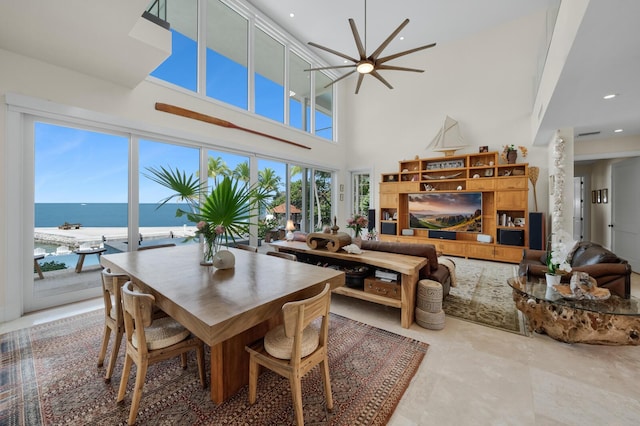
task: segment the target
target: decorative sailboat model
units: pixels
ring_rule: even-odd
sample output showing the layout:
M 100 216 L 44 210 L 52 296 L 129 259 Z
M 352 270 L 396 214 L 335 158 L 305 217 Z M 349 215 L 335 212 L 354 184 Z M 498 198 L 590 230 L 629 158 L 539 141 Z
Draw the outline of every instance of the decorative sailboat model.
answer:
M 426 149 L 432 148 L 434 151 L 443 152 L 445 157 L 454 156 L 455 151 L 465 147 L 466 146 L 460 132 L 458 122 L 447 115 L 442 127 Z

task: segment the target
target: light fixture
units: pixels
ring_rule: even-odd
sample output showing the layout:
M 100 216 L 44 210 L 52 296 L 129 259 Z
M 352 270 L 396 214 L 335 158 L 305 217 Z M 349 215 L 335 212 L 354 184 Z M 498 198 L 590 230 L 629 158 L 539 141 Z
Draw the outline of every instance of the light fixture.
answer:
M 608 94 L 603 97 L 603 99 L 607 100 L 615 98 L 618 95 L 616 94 Z
M 623 132 L 623 129 L 616 129 L 615 128 L 614 133 L 619 133 Z
M 374 70 L 374 66 L 372 62 L 368 61 L 362 61 L 358 63 L 356 67 L 357 71 L 361 74 L 368 74 Z
M 294 237 L 293 231 L 295 230 L 295 225 L 294 225 L 292 220 L 288 220 L 285 228 L 287 232 L 285 236 L 286 240 L 289 241 L 293 241 Z

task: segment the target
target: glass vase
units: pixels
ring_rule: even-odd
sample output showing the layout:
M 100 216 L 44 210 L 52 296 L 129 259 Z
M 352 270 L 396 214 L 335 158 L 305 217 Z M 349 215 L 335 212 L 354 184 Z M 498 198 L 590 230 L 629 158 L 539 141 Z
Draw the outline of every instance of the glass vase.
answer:
M 215 241 L 207 238 L 203 238 L 201 242 L 201 252 L 202 256 L 200 264 L 204 266 L 211 266 L 213 263 L 213 259 L 215 252 Z

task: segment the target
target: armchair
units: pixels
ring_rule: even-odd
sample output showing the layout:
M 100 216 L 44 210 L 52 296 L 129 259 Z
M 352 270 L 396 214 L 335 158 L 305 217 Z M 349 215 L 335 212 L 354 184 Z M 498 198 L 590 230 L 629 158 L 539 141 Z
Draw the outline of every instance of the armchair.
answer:
M 570 256 L 570 264 L 573 270 L 587 273 L 596 280 L 598 287 L 608 288 L 612 293 L 624 298 L 630 298 L 630 285 L 631 267 L 628 262 L 598 244 L 590 242 L 578 242 Z M 520 267 L 527 267 L 529 276 L 543 277 L 547 270 L 546 261 L 547 252 L 543 250 L 524 249 Z M 562 280 L 569 282 L 571 274 L 567 274 Z

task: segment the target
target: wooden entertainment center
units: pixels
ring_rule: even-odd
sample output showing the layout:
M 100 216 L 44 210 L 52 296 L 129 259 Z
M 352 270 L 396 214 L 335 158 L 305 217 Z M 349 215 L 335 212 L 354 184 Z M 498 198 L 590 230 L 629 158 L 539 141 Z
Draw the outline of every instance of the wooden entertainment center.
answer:
M 439 252 L 449 255 L 517 263 L 522 258 L 522 249 L 529 246 L 528 201 L 528 163 L 499 164 L 500 157 L 498 151 L 433 158 L 420 158 L 399 161 L 399 171 L 395 173 L 385 173 L 381 175 L 378 216 L 380 221 L 380 239 L 384 241 L 426 243 L 434 244 Z M 482 203 L 481 213 L 482 233 L 472 232 L 439 231 L 410 226 L 409 199 L 410 194 L 430 193 L 442 193 L 465 192 L 481 193 Z M 491 242 L 478 241 L 478 235 L 483 235 L 479 239 Z

